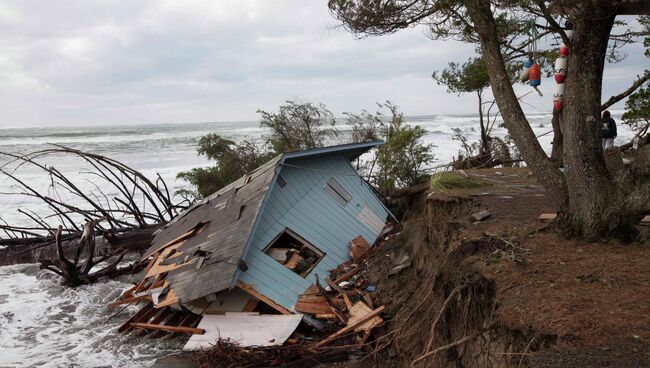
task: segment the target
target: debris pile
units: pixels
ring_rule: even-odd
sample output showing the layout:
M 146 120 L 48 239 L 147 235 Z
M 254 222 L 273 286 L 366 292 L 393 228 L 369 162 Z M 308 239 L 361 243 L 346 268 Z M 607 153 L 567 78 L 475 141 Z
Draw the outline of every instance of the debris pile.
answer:
M 191 336 L 184 349 L 198 352 L 191 357 L 198 365 L 204 367 L 266 364 L 271 366 L 282 365 L 299 367 L 310 366 L 315 362 L 330 362 L 347 360 L 351 352 L 360 351 L 373 352 L 384 332 L 381 314 L 385 309 L 373 301 L 374 286 L 368 282 L 368 258 L 376 247 L 391 236 L 394 226 L 387 225 L 377 243 L 372 247 L 360 236 L 351 241 L 349 251 L 350 260 L 329 271 L 329 275 L 322 280 L 316 275 L 315 282 L 299 296 L 292 311 L 282 310 L 270 300 L 266 300 L 251 287 L 242 283 L 238 284 L 238 290 L 249 297 L 256 295 L 256 304 L 247 303 L 241 310 L 217 313 L 205 313 L 207 306 L 201 310 L 196 303 L 180 307 L 173 303 L 175 296 L 166 279 L 167 275 L 175 266 L 167 260 L 176 257 L 185 257 L 177 249 L 190 234 L 185 234 L 171 242 L 149 259 L 142 280 L 124 293 L 119 299 L 108 306 L 113 307 L 135 303 L 144 303 L 143 307 L 119 328 L 119 332 L 136 332 L 141 336 L 163 337 L 170 338 L 184 334 Z M 409 267 L 410 261 L 406 255 L 406 260 L 400 259 L 400 268 Z M 194 235 L 203 231 L 200 227 L 193 230 Z
M 379 315 L 385 307 L 374 305 L 371 295 L 372 285 L 368 285 L 366 257 L 372 252 L 372 248 L 361 236 L 350 242 L 350 255 L 351 259 L 330 272 L 329 276 L 325 278 L 325 287 L 316 276 L 316 283 L 308 288 L 303 294 L 299 296 L 295 307 L 295 311 L 311 316 L 315 321 L 315 327 L 325 326 L 322 329 L 336 330 L 332 334 L 320 340 L 313 345 L 317 348 L 328 345 L 339 339 L 346 338 L 353 341 L 357 348 L 362 348 L 368 341 L 376 327 L 382 326 L 383 320 Z

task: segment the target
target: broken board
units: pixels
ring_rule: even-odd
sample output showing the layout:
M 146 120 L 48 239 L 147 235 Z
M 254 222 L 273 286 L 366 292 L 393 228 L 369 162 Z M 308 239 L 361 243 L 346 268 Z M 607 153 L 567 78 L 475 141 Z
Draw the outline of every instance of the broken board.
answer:
M 204 315 L 197 328 L 205 330 L 204 335 L 193 335 L 182 349 L 186 351 L 193 351 L 212 346 L 220 339 L 224 340 L 229 339 L 243 347 L 258 346 L 267 346 L 282 345 L 297 328 L 303 317 L 301 314 L 285 315 L 252 315 L 248 313 L 230 313 L 226 315 Z
M 352 306 L 349 311 L 349 317 L 347 325 L 350 326 L 356 325 L 360 321 L 367 315 L 371 313 L 372 309 L 368 307 L 365 303 L 359 301 Z M 383 321 L 381 317 L 377 316 L 358 326 L 353 329 L 357 332 L 366 331 L 370 331 L 374 327 L 382 323 Z

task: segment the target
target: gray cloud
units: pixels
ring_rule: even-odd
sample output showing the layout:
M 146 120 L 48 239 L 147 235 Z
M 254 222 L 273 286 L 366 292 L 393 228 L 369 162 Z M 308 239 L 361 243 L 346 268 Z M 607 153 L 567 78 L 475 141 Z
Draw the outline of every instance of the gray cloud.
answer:
M 451 61 L 462 61 L 473 53 L 473 46 L 450 41 L 430 41 L 421 28 L 405 30 L 390 36 L 357 40 L 344 30 L 335 28 L 324 1 L 278 0 L 223 0 L 211 2 L 197 0 L 85 1 L 64 0 L 53 2 L 16 0 L 0 2 L 0 97 L 2 110 L 0 126 L 76 124 L 122 124 L 148 122 L 255 120 L 257 108 L 272 109 L 285 100 L 295 98 L 326 103 L 336 114 L 374 108 L 374 102 L 390 99 L 400 105 L 407 114 L 473 113 L 473 96 L 456 97 L 431 81 L 431 72 Z M 624 88 L 646 62 L 638 46 L 629 50 L 628 61 L 607 68 L 605 93 L 614 93 Z M 546 111 L 551 107 L 552 82 L 548 79 L 544 87 L 548 98 L 530 98 L 531 111 Z

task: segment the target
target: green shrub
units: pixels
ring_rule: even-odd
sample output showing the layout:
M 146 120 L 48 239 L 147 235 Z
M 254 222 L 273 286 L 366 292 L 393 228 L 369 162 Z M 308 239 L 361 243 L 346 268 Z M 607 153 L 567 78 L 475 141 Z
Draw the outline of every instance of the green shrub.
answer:
M 440 172 L 431 176 L 430 181 L 430 188 L 434 191 L 443 191 L 453 189 L 475 188 L 484 185 L 484 183 L 478 179 L 467 177 L 458 173 L 454 172 Z

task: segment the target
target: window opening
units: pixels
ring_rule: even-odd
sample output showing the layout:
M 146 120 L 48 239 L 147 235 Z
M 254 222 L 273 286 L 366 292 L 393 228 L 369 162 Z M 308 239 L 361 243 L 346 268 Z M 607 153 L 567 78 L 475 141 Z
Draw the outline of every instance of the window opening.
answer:
M 340 184 L 335 178 L 330 178 L 327 183 L 325 187 L 325 191 L 329 194 L 341 204 L 345 206 L 351 199 L 352 197 Z
M 286 229 L 276 237 L 267 247 L 264 252 L 272 258 L 290 270 L 304 278 L 308 275 L 325 255 L 323 252 L 289 229 Z

